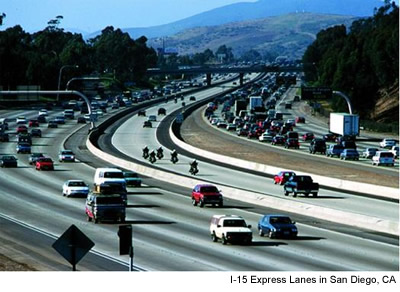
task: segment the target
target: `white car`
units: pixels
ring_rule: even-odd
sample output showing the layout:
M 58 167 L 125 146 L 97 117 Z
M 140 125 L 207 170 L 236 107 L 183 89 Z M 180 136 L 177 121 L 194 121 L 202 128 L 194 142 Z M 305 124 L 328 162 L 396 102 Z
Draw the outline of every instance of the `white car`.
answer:
M 40 111 L 39 109 L 38 115 L 48 116 L 48 112 L 47 109 L 41 109 Z
M 68 196 L 66 197 L 73 196 L 80 196 L 85 197 L 87 196 L 89 192 L 89 188 L 87 184 L 84 181 L 80 180 L 69 180 L 63 183 L 62 192 L 63 196 Z
M 65 161 L 71 162 L 75 162 L 75 156 L 72 150 L 61 150 L 59 153 L 59 162 L 67 162 Z
M 378 151 L 372 158 L 372 164 L 375 165 L 379 166 L 381 165 L 394 166 L 394 154 L 390 151 Z
M 380 143 L 380 147 L 383 148 L 391 148 L 396 145 L 396 140 L 387 138 L 383 139 Z
M 266 133 L 264 133 L 259 137 L 259 141 L 262 142 L 272 142 L 274 136 L 270 134 Z
M 217 242 L 219 238 L 223 244 L 234 243 L 251 244 L 252 240 L 252 236 L 251 225 L 247 225 L 245 221 L 241 216 L 233 215 L 214 215 L 211 220 L 210 229 L 210 234 L 213 242 Z
M 16 118 L 16 124 L 27 124 L 27 121 L 25 117 L 24 116 L 20 116 Z
M 392 146 L 391 150 L 389 151 L 392 152 L 394 154 L 395 158 L 398 158 L 399 156 L 399 146 Z

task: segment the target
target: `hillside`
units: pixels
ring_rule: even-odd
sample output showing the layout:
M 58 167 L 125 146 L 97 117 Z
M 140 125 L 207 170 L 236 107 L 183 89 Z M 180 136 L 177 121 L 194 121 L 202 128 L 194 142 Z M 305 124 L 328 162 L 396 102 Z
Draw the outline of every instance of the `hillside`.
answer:
M 270 17 L 299 12 L 323 14 L 348 15 L 358 17 L 373 16 L 374 8 L 383 6 L 382 0 L 282 0 L 278 1 L 272 0 L 260 0 L 255 2 L 247 2 L 231 4 L 195 15 L 178 21 L 163 25 L 143 28 L 123 28 L 122 30 L 129 33 L 132 38 L 137 38 L 143 35 L 149 38 L 168 36 L 175 34 L 183 30 L 201 26 L 214 26 L 234 22 L 238 22 Z
M 241 22 L 235 22 L 217 26 L 199 27 L 185 30 L 170 37 L 164 38 L 165 46 L 170 47 L 177 48 L 180 54 L 189 54 L 201 52 L 208 48 L 215 51 L 219 46 L 224 45 L 233 49 L 233 54 L 237 57 L 252 49 L 258 51 L 261 55 L 270 54 L 284 55 L 296 59 L 300 59 L 308 46 L 315 40 L 315 36 L 320 30 L 334 25 L 341 24 L 350 25 L 355 18 L 350 16 L 331 15 L 307 13 L 293 13 L 280 16 Z M 159 37 L 148 40 L 148 44 L 154 48 L 161 47 L 162 41 Z

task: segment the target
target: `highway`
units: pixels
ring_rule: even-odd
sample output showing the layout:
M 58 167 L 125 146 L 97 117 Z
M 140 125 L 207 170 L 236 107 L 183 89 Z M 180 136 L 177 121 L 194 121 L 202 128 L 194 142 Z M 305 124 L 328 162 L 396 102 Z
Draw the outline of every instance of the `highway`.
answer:
M 227 199 L 223 208 L 216 210 L 210 207 L 196 208 L 191 205 L 190 189 L 159 182 L 155 179 L 143 177 L 144 186 L 140 188 L 129 188 L 127 222 L 133 226 L 135 254 L 135 268 L 139 270 L 176 271 L 215 271 L 219 270 L 242 271 L 319 271 L 323 270 L 394 271 L 399 270 L 398 251 L 398 239 L 292 214 L 292 218 L 298 222 L 299 236 L 297 240 L 270 239 L 258 237 L 256 230 L 257 222 L 263 214 L 279 211 Z M 66 179 L 81 178 L 91 185 L 96 167 L 109 166 L 109 162 L 100 160 L 92 155 L 84 145 L 87 134 L 87 125 L 82 128 L 72 120 L 56 129 L 43 128 L 43 138 L 34 139 L 33 152 L 45 152 L 55 160 L 59 149 L 66 143 L 66 147 L 75 150 L 80 162 L 72 163 L 56 163 L 55 171 L 35 171 L 28 163 L 28 154 L 17 154 L 19 165 L 18 169 L 2 169 L 0 180 L 0 213 L 6 218 L 10 217 L 54 237 L 60 235 L 73 223 L 95 242 L 95 253 L 106 255 L 108 259 L 91 255 L 88 263 L 78 264 L 78 268 L 85 270 L 121 270 L 128 258 L 118 255 L 118 224 L 94 224 L 86 221 L 84 210 L 84 198 L 66 198 L 61 195 L 61 185 Z M 211 241 L 208 229 L 211 216 L 220 213 L 241 214 L 253 228 L 253 244 L 249 246 L 231 245 L 225 246 Z M 143 118 L 133 114 L 122 126 L 108 129 L 105 136 L 114 134 L 113 141 L 114 145 L 125 148 L 126 153 L 144 163 L 141 157 L 141 148 L 147 144 L 151 149 L 160 145 L 156 140 L 156 129 L 142 129 Z M 366 200 L 355 199 L 350 195 L 341 194 L 342 199 L 337 199 L 338 194 L 324 190 L 321 196 L 326 196 L 326 200 L 314 200 L 319 204 L 327 204 L 319 201 L 329 201 L 338 208 L 356 208 L 358 204 L 375 206 L 365 211 L 387 218 L 398 218 L 396 204 L 372 199 Z M 256 188 L 271 195 L 283 196 L 280 190 L 269 182 L 261 181 L 253 186 L 250 182 L 254 177 L 240 173 L 235 183 L 244 188 Z M 62 258 L 57 259 L 51 247 L 42 247 L 40 253 L 52 259 L 53 264 L 44 268 L 51 270 L 66 270 L 70 268 Z M 174 171 L 187 174 L 189 158 L 180 156 L 180 162 L 174 166 L 168 161 L 169 155 L 165 150 L 165 159 L 156 163 L 157 167 L 167 168 L 174 167 Z M 200 163 L 200 178 L 220 180 L 219 175 L 229 170 Z M 15 141 L 0 144 L 0 154 L 15 154 Z M 148 115 L 163 106 L 169 113 L 176 104 L 169 102 L 146 110 Z M 35 250 L 35 245 L 29 243 L 23 248 Z M 78 130 L 70 139 L 64 139 L 76 130 Z M 345 201 L 353 207 L 346 206 L 338 201 Z M 10 123 L 10 128 L 15 128 L 14 124 Z M 227 180 L 229 186 L 234 182 Z M 103 136 L 103 142 L 109 140 Z M 200 99 L 201 92 L 196 95 Z

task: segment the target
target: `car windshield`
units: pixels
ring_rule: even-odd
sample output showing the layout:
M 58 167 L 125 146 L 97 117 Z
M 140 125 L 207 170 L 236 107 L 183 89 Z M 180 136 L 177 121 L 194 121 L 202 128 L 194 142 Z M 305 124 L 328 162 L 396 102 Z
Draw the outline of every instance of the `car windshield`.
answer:
M 307 176 L 298 176 L 296 177 L 295 177 L 298 182 L 312 182 L 312 181 L 311 177 Z
M 206 187 L 201 187 L 200 192 L 205 193 L 217 193 L 218 191 L 218 189 L 214 186 L 204 186 Z
M 124 178 L 124 176 L 122 172 L 105 172 L 104 175 L 105 178 Z
M 380 156 L 381 157 L 389 158 L 388 157 L 390 158 L 394 156 L 393 153 L 387 152 L 383 152 L 385 153 L 381 153 Z
M 270 219 L 270 223 L 273 224 L 290 224 L 292 223 L 290 218 L 288 217 L 271 217 Z
M 35 153 L 31 154 L 31 157 L 43 157 L 43 154 L 41 153 Z
M 65 155 L 73 155 L 73 152 L 71 151 L 62 151 L 62 154 Z
M 82 186 L 83 186 L 83 187 L 87 185 L 82 181 L 71 181 L 73 182 L 69 182 L 69 186 L 73 187 Z
M 226 227 L 247 227 L 245 222 L 244 220 L 236 219 L 230 220 L 230 219 L 228 220 L 224 220 L 223 226 Z
M 136 178 L 139 176 L 135 173 L 129 173 L 131 172 L 127 173 L 124 173 L 124 177 L 127 178 Z
M 39 160 L 41 161 L 40 162 L 52 163 L 52 162 L 51 158 L 44 158 Z
M 15 160 L 17 159 L 13 156 L 4 156 L 3 155 L 2 160 Z

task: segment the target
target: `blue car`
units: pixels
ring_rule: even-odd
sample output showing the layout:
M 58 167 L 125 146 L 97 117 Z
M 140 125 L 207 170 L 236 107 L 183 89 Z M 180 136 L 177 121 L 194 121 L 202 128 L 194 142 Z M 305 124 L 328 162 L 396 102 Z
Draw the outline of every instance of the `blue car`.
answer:
M 288 216 L 284 215 L 265 215 L 259 220 L 258 227 L 259 235 L 262 236 L 266 235 L 270 238 L 286 237 L 293 238 L 297 237 L 298 232 L 297 228 L 294 223 Z
M 31 145 L 29 143 L 25 143 L 26 142 L 22 143 L 18 143 L 16 147 L 17 154 L 18 153 L 26 153 L 31 154 Z
M 342 153 L 340 155 L 340 159 L 343 160 L 348 160 L 346 159 L 355 160 L 359 160 L 359 154 L 357 150 L 355 149 L 344 149 Z

